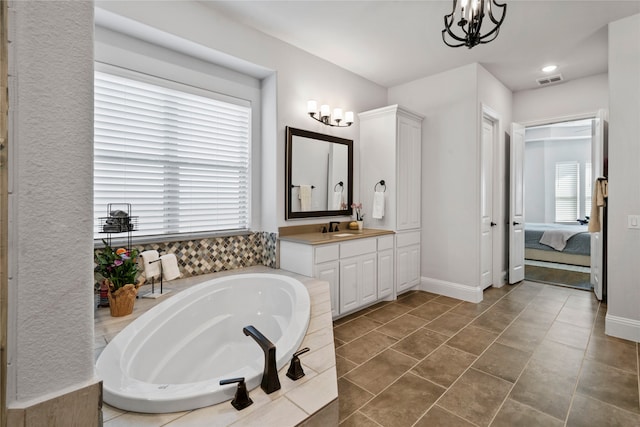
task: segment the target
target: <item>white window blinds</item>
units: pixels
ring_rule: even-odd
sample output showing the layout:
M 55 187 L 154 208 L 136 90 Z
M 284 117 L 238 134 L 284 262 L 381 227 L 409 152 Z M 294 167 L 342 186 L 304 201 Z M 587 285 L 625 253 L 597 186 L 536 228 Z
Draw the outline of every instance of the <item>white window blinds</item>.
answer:
M 149 83 L 146 77 L 138 80 L 96 71 L 95 76 L 94 197 L 94 215 L 97 220 L 106 215 L 107 203 L 131 203 L 133 215 L 138 217 L 138 231 L 134 235 L 143 236 L 235 230 L 249 229 L 250 135 L 250 107 L 247 102 L 229 103 L 203 95 L 203 91 L 184 91 L 174 89 L 175 83 L 167 82 L 167 86 Z M 103 238 L 97 231 L 94 238 Z
M 579 173 L 578 162 L 557 162 L 556 167 L 555 192 L 555 222 L 575 222 L 579 217 Z

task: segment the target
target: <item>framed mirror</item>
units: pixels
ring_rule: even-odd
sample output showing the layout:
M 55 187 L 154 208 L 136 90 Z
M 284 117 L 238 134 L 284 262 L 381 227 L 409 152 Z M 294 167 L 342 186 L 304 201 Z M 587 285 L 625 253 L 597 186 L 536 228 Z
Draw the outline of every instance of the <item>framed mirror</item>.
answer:
M 327 135 L 305 130 L 286 127 L 286 138 L 285 219 L 330 216 L 352 215 L 351 207 L 353 194 L 353 140 Z

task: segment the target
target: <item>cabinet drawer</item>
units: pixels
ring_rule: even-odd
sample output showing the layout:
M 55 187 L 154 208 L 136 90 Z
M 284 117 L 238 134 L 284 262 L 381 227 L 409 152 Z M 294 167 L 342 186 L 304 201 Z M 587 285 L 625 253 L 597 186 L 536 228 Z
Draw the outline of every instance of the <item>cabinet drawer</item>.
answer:
M 403 247 L 411 245 L 420 243 L 420 230 L 415 232 L 403 233 L 397 233 L 396 236 L 397 247 Z
M 327 245 L 317 246 L 315 249 L 315 263 L 321 263 L 329 261 L 338 260 L 340 252 L 339 247 L 336 243 L 336 245 Z
M 361 239 L 349 242 L 341 243 L 340 246 L 340 257 L 343 258 L 365 254 L 369 253 L 376 252 L 376 239 L 372 238 L 365 239 Z
M 390 236 L 379 237 L 377 240 L 378 244 L 377 245 L 378 252 L 379 251 L 387 249 L 393 249 L 393 245 L 394 239 L 393 235 L 388 235 Z

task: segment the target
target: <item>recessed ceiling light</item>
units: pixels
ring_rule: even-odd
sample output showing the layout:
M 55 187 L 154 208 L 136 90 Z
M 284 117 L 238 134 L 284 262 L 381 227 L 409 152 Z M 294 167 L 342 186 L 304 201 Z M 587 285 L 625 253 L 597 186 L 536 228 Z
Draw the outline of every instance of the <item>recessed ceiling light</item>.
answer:
M 547 73 L 555 71 L 557 69 L 557 65 L 548 65 L 544 67 L 543 66 L 542 71 Z

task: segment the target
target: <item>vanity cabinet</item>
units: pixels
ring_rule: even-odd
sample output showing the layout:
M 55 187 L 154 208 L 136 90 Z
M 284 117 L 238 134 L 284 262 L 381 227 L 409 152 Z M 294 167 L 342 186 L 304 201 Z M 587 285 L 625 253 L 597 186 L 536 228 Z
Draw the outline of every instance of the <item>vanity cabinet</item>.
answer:
M 337 243 L 317 244 L 313 245 L 285 240 L 280 240 L 280 268 L 286 270 L 327 281 L 330 285 L 332 314 L 334 318 L 357 310 L 365 306 L 370 305 L 381 299 L 392 295 L 394 279 L 394 237 L 391 233 L 379 237 L 359 238 Z
M 395 289 L 392 285 L 392 297 L 415 286 L 420 283 L 420 245 L 421 209 L 421 132 L 423 117 L 396 104 L 358 114 L 360 125 L 360 137 L 359 150 L 361 170 L 360 193 L 365 211 L 372 212 L 374 191 L 384 191 L 385 208 L 383 218 L 377 220 L 369 215 L 365 218 L 365 226 L 396 231 L 395 258 Z M 384 179 L 384 185 L 379 184 Z

